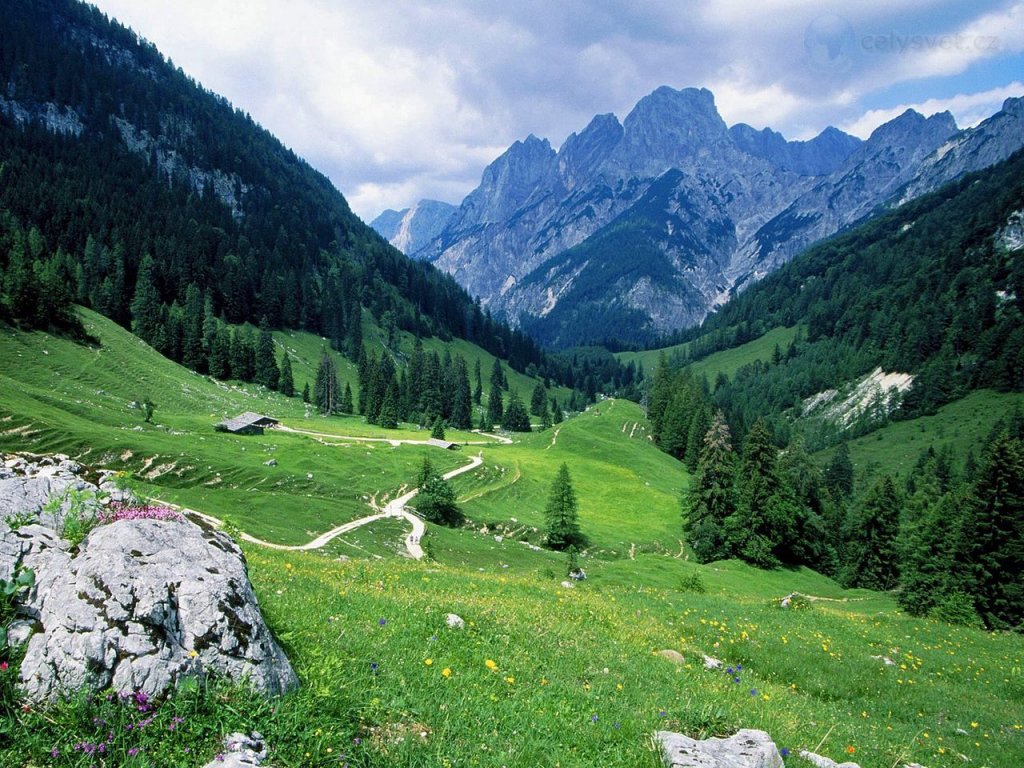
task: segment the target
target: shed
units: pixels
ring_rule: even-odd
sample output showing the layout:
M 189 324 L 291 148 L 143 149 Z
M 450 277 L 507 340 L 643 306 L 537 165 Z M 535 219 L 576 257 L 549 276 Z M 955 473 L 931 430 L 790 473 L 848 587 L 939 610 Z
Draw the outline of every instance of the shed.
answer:
M 432 446 L 441 448 L 447 450 L 455 450 L 460 447 L 457 443 L 435 438 L 431 438 L 427 440 L 427 444 Z
M 263 434 L 265 428 L 277 425 L 279 421 L 271 417 L 251 412 L 245 412 L 239 416 L 223 421 L 216 425 L 215 430 L 237 434 Z

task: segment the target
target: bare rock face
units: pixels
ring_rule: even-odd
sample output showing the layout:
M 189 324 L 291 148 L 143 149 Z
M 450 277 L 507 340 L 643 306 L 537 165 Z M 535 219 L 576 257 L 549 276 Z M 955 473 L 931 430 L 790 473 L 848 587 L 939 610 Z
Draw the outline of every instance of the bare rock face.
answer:
M 36 580 L 19 611 L 19 619 L 11 634 L 14 641 L 28 640 L 20 674 L 22 686 L 31 700 L 53 699 L 83 687 L 141 691 L 153 696 L 163 693 L 184 677 L 212 674 L 250 683 L 256 689 L 275 695 L 298 685 L 295 673 L 265 624 L 248 578 L 243 554 L 228 536 L 184 520 L 126 519 L 95 527 L 75 551 L 49 525 L 36 524 L 9 525 L 7 520 L 18 508 L 0 507 L 0 578 L 8 579 L 20 568 L 32 569 Z M 36 491 L 26 479 L 26 498 L 34 498 Z
M 656 741 L 661 745 L 665 765 L 669 768 L 783 768 L 784 764 L 780 753 L 768 734 L 758 730 L 744 729 L 725 739 L 712 737 L 704 740 L 696 740 L 681 734 L 663 731 L 656 734 Z

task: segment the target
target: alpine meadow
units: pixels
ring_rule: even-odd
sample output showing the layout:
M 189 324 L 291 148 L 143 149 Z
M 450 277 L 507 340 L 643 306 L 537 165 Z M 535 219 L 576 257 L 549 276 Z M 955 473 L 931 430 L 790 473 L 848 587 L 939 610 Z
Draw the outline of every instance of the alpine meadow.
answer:
M 746 24 L 701 3 L 689 27 L 658 28 L 659 8 L 483 8 L 457 1 L 371 10 L 353 3 L 256 4 L 225 13 L 223 4 L 0 0 L 0 768 L 194 768 L 237 767 L 1020 768 L 1024 761 L 1024 92 L 1016 79 L 986 113 L 935 75 L 904 76 L 935 88 L 932 103 L 974 108 L 970 120 L 911 108 L 874 106 L 864 82 L 916 66 L 918 50 L 884 52 L 858 12 L 806 22 L 800 50 L 819 80 L 795 97 L 780 54 L 764 42 L 765 118 L 803 126 L 800 141 L 738 121 L 736 75 L 752 62 L 725 43 L 684 61 L 679 46 Z M 1021 56 L 1004 24 L 984 72 Z M 568 135 L 558 147 L 535 134 L 496 150 L 527 122 Z M 573 133 L 570 120 L 606 107 L 633 105 L 624 119 L 602 113 Z M 956 18 L 972 31 L 1021 8 L 991 8 L 986 16 Z M 420 199 L 436 175 L 460 200 Z M 197 80 L 193 72 L 240 88 L 230 101 Z M 273 125 L 284 108 L 292 148 L 253 117 Z M 700 76 L 722 87 L 669 87 L 661 82 Z M 417 100 L 439 87 L 456 89 L 425 111 Z M 478 187 L 458 176 L 466 162 Z

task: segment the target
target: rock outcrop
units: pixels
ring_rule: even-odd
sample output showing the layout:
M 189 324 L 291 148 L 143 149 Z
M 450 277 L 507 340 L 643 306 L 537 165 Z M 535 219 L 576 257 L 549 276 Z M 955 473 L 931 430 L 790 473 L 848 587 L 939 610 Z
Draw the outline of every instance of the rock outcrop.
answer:
M 0 511 L 0 579 L 9 579 L 20 569 L 32 569 L 36 582 L 21 606 L 11 638 L 28 642 L 20 674 L 22 687 L 31 700 L 53 699 L 82 687 L 140 691 L 152 696 L 165 692 L 183 678 L 211 674 L 249 683 L 259 690 L 276 695 L 298 685 L 289 662 L 266 626 L 248 578 L 243 553 L 227 535 L 182 519 L 124 519 L 95 526 L 76 549 L 60 536 L 59 528 L 42 517 L 39 522 L 26 521 L 24 512 L 40 509 L 43 495 L 60 485 L 95 491 L 97 487 L 64 470 L 58 473 L 13 476 L 1 480 L 5 493 Z
M 678 733 L 662 731 L 655 735 L 656 741 L 661 746 L 664 763 L 668 768 L 783 768 L 784 764 L 780 752 L 768 734 L 758 730 L 744 729 L 727 738 L 712 738 L 697 740 Z

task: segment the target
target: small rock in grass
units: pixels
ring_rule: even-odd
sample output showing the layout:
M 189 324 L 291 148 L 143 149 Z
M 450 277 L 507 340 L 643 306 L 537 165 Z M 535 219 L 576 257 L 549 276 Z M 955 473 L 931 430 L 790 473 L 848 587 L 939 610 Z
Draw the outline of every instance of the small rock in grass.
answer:
M 672 649 L 665 649 L 658 652 L 658 655 L 678 665 L 682 665 L 685 664 L 685 657 L 677 651 Z
M 572 582 L 568 581 L 562 581 L 560 585 L 564 588 L 571 589 L 575 586 Z
M 210 762 L 203 768 L 248 768 L 252 766 L 261 766 L 263 760 L 267 758 L 268 750 L 261 734 L 255 732 L 248 736 L 241 733 L 234 733 L 226 737 L 224 741 L 224 753 L 218 755 Z
M 446 623 L 449 628 L 456 629 L 464 629 L 465 623 L 461 617 L 453 613 L 449 613 L 446 617 Z
M 703 655 L 703 660 L 704 668 L 710 670 L 719 669 L 723 666 L 723 662 L 713 657 L 706 655 Z
M 278 466 L 278 464 L 277 460 L 272 458 L 264 462 L 264 466 L 270 467 L 274 467 Z

